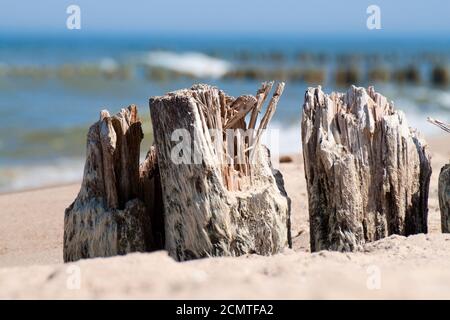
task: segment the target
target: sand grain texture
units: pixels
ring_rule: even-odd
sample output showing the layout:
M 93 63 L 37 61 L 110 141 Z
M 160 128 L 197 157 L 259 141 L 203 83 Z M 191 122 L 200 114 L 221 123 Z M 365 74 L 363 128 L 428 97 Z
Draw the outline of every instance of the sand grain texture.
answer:
M 69 264 L 62 264 L 62 245 L 64 209 L 73 201 L 79 189 L 79 184 L 17 193 L 0 195 L 0 298 L 97 298 L 188 298 L 192 299 L 239 298 L 405 298 L 450 298 L 450 234 L 440 234 L 440 217 L 437 193 L 437 180 L 440 169 L 449 160 L 450 148 L 444 138 L 426 138 L 430 145 L 433 170 L 430 185 L 428 228 L 429 234 L 421 234 L 408 237 L 394 236 L 364 245 L 364 252 L 344 253 L 323 251 L 313 254 L 309 253 L 309 229 L 306 188 L 300 155 L 293 155 L 294 162 L 280 164 L 280 169 L 284 176 L 286 189 L 292 200 L 292 226 L 293 250 L 288 249 L 272 257 L 249 255 L 236 258 L 221 258 L 203 259 L 179 263 L 170 258 L 165 251 L 143 254 L 137 253 L 125 256 L 84 260 Z M 367 285 L 375 271 L 380 273 L 380 289 L 370 290 Z M 71 290 L 69 285 L 74 270 L 80 270 L 80 289 Z

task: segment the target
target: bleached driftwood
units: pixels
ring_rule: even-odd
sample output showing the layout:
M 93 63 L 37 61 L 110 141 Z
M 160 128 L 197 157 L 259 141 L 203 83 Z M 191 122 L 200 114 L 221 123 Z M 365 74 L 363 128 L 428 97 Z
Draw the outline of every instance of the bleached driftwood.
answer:
M 445 166 L 441 168 L 438 183 L 438 192 L 439 202 L 441 217 L 441 228 L 443 233 L 450 233 L 450 164 L 446 164 Z M 450 133 L 450 124 L 432 118 L 428 118 L 429 122 L 434 124 L 446 132 Z
M 154 209 L 149 207 L 150 197 L 155 195 L 147 192 L 145 196 L 144 188 L 153 182 L 154 174 L 150 169 L 156 162 L 156 157 L 150 157 L 146 159 L 146 164 L 139 169 L 140 144 L 143 137 L 141 126 L 135 106 L 131 106 L 127 109 L 123 109 L 112 118 L 106 110 L 101 112 L 100 120 L 89 128 L 87 140 L 87 155 L 81 189 L 76 199 L 65 212 L 64 225 L 64 247 L 63 251 L 64 261 L 73 261 L 83 258 L 117 255 L 135 251 L 149 251 L 155 246 L 152 234 L 152 228 L 149 212 Z
M 329 95 L 324 94 L 320 87 L 306 90 L 302 119 L 302 142 L 308 193 L 310 224 L 310 237 L 311 251 L 318 251 L 324 249 L 347 251 L 359 249 L 363 243 L 376 240 L 392 234 L 408 235 L 427 231 L 428 194 L 431 171 L 430 160 L 425 142 L 416 131 L 409 128 L 404 114 L 394 109 L 393 104 L 371 87 L 367 90 L 352 86 L 346 94 L 336 93 Z
M 260 126 L 250 136 L 244 135 L 247 129 L 256 129 L 256 118 L 273 83 L 265 83 L 256 96 L 246 95 L 234 99 L 216 88 L 206 85 L 196 85 L 189 89 L 181 90 L 150 99 L 150 108 L 164 200 L 166 249 L 170 255 L 179 260 L 185 260 L 209 256 L 231 256 L 253 253 L 265 255 L 277 253 L 290 243 L 290 201 L 285 191 L 281 174 L 271 166 L 268 150 L 260 144 L 259 138 L 275 109 L 277 101 L 283 90 L 284 84 L 278 85 Z M 242 129 L 236 137 L 229 138 L 226 129 L 236 132 Z M 251 113 L 250 128 L 246 126 L 245 116 Z M 185 136 L 179 136 L 181 128 Z
M 450 163 L 441 168 L 439 178 L 438 191 L 440 211 L 441 215 L 441 225 L 443 233 L 450 233 Z

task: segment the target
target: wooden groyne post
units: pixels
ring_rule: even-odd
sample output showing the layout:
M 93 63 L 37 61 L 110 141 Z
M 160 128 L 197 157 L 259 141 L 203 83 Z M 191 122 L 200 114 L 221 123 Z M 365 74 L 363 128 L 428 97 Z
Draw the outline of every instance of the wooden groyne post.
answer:
M 245 95 L 235 98 L 214 87 L 207 85 L 196 85 L 189 89 L 180 90 L 150 99 L 150 108 L 162 188 L 165 217 L 166 248 L 175 259 L 182 260 L 211 256 L 236 256 L 249 253 L 268 255 L 279 252 L 290 243 L 290 201 L 284 189 L 284 184 L 280 172 L 271 167 L 269 150 L 260 143 L 260 138 L 274 112 L 285 83 L 278 84 L 258 127 L 257 117 L 274 83 L 264 83 L 255 96 Z M 249 114 L 248 124 L 244 117 Z
M 372 87 L 366 89 L 353 86 L 345 93 L 325 94 L 320 87 L 307 89 L 302 110 L 302 140 L 305 174 L 307 183 L 310 224 L 310 238 L 311 252 L 325 249 L 343 251 L 359 250 L 365 242 L 377 240 L 392 234 L 408 235 L 427 232 L 428 194 L 431 171 L 430 160 L 426 144 L 417 131 L 409 128 L 404 113 L 395 110 L 394 105 Z

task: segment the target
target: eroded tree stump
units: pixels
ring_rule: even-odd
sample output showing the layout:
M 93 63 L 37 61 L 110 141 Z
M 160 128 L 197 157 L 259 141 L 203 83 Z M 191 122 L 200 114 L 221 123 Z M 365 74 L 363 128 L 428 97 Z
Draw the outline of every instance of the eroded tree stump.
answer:
M 64 261 L 73 261 L 83 258 L 110 256 L 137 251 L 149 251 L 158 247 L 152 233 L 151 212 L 156 210 L 151 204 L 162 200 L 152 200 L 159 195 L 153 191 L 158 183 L 159 177 L 155 174 L 156 156 L 154 151 L 150 153 L 143 166 L 139 167 L 140 145 L 143 135 L 136 107 L 131 106 L 112 117 L 105 111 L 101 112 L 100 120 L 89 128 L 87 140 L 87 156 L 81 189 L 76 199 L 65 212 L 64 225 L 64 247 L 63 251 Z
M 241 96 L 236 99 L 213 87 L 206 85 L 197 85 L 189 89 L 181 90 L 150 99 L 150 108 L 164 201 L 166 249 L 174 259 L 183 260 L 211 256 L 234 256 L 250 253 L 266 255 L 277 253 L 290 243 L 290 203 L 285 191 L 281 174 L 271 166 L 268 150 L 259 143 L 259 139 L 275 110 L 276 104 L 285 84 L 278 85 L 259 126 L 256 130 L 257 116 L 273 84 L 265 82 L 256 97 L 249 95 Z M 245 118 L 246 114 L 251 114 L 248 127 Z M 245 135 L 248 129 L 255 129 L 251 135 Z M 229 131 L 237 133 L 235 137 L 228 136 Z
M 441 217 L 441 224 L 443 233 L 450 233 L 450 163 L 441 168 L 439 179 L 438 192 L 439 198 L 439 202 Z
M 417 132 L 409 128 L 404 114 L 394 109 L 393 104 L 371 87 L 367 90 L 352 86 L 346 94 L 338 93 L 324 94 L 320 87 L 307 89 L 303 106 L 302 125 L 302 135 L 303 153 L 308 191 L 311 251 L 328 250 L 350 251 L 361 248 L 363 243 L 376 240 L 392 234 L 408 235 L 427 231 L 428 194 L 431 171 L 430 158 L 424 141 Z

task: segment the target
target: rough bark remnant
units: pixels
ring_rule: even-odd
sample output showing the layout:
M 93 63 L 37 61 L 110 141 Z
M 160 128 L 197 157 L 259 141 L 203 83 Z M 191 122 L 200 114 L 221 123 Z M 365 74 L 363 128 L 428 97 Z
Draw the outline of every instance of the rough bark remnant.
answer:
M 259 138 L 275 110 L 277 102 L 285 84 L 279 84 L 271 100 L 259 127 L 249 135 L 247 129 L 254 129 L 256 125 L 256 118 L 273 83 L 264 83 L 256 97 L 245 95 L 236 99 L 227 95 L 222 91 L 207 85 L 196 85 L 189 89 L 176 91 L 161 97 L 150 98 L 150 108 L 159 168 L 160 172 L 165 216 L 165 247 L 174 258 L 182 260 L 211 256 L 234 256 L 250 253 L 266 255 L 277 253 L 290 242 L 289 226 L 290 201 L 285 192 L 281 174 L 271 166 L 268 150 L 259 143 Z M 245 116 L 251 113 L 250 124 L 247 128 Z M 231 138 L 228 129 L 234 134 Z
M 64 247 L 63 251 L 64 261 L 74 261 L 78 259 L 116 255 L 136 251 L 148 251 L 155 248 L 149 211 L 154 208 L 149 206 L 152 200 L 140 196 L 150 183 L 149 178 L 153 178 L 152 172 L 148 169 L 156 164 L 156 158 L 147 158 L 146 165 L 139 169 L 140 145 L 143 135 L 140 122 L 138 118 L 136 106 L 131 106 L 127 109 L 123 109 L 116 115 L 111 117 L 107 111 L 102 111 L 98 122 L 90 127 L 87 138 L 87 156 L 81 189 L 76 199 L 65 212 L 64 225 Z
M 324 94 L 320 87 L 306 90 L 302 119 L 302 135 L 303 153 L 308 191 L 311 251 L 318 251 L 324 249 L 346 251 L 360 249 L 362 244 L 394 234 L 407 235 L 427 232 L 428 192 L 431 172 L 430 159 L 425 142 L 416 131 L 409 128 L 404 114 L 394 109 L 393 104 L 371 87 L 367 90 L 352 86 L 346 94 L 338 93 Z
M 438 190 L 441 219 L 442 233 L 450 233 L 450 164 L 446 164 L 441 170 L 439 177 L 439 181 Z

